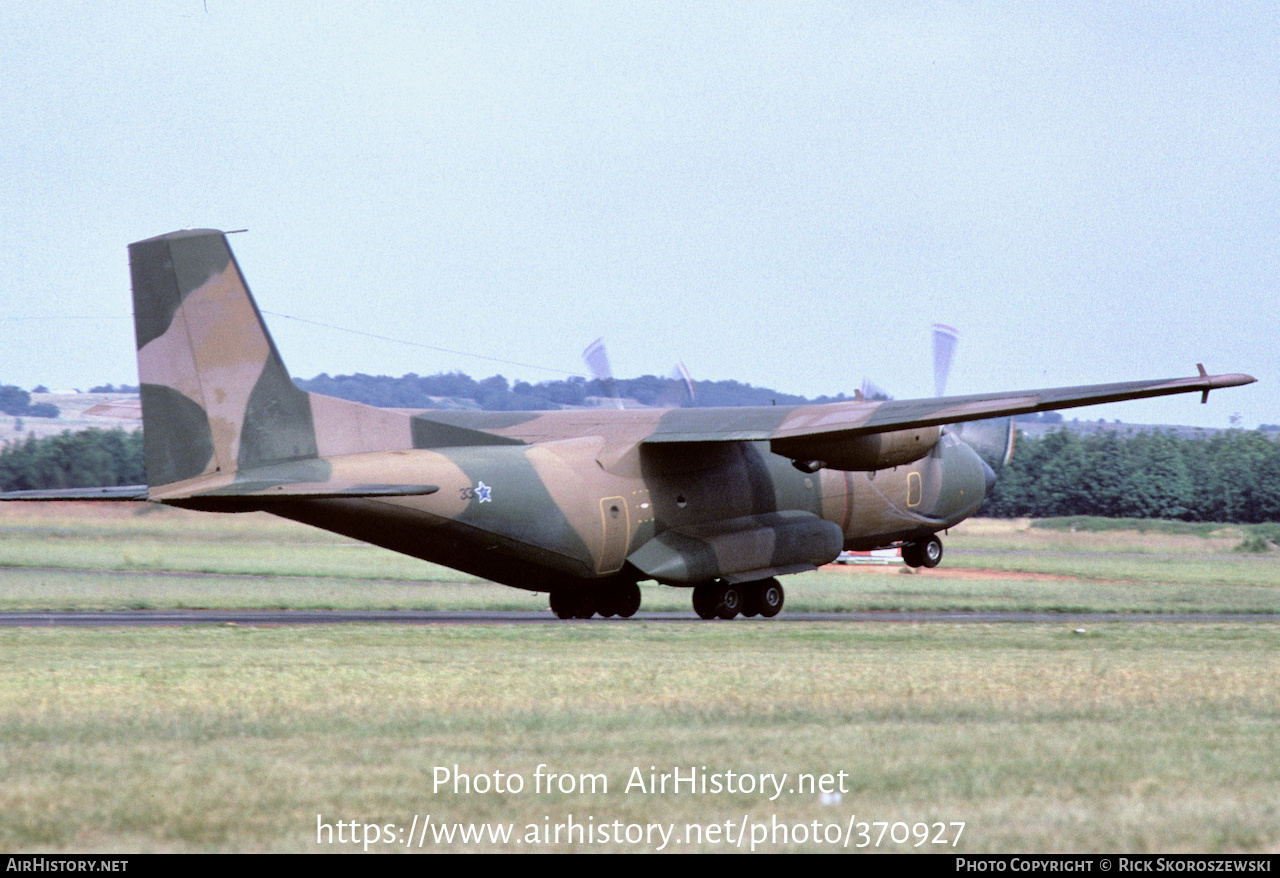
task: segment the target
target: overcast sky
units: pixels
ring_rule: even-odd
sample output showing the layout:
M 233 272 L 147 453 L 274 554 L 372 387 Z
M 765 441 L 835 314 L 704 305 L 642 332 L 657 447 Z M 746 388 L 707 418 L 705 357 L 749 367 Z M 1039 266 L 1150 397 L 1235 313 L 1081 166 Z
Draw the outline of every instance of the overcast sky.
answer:
M 966 393 L 1195 374 L 1195 366 L 1256 374 L 1258 385 L 1216 393 L 1204 407 L 1193 396 L 1083 410 L 1081 417 L 1224 426 L 1236 411 L 1246 427 L 1280 422 L 1280 11 L 1276 3 L 937 4 L 769 3 L 300 3 L 203 0 L 4 3 L 0 45 L 0 261 L 0 383 L 61 388 L 136 381 L 126 244 L 184 227 L 249 228 L 230 241 L 293 375 L 460 371 L 538 381 L 586 371 L 580 352 L 603 334 L 618 375 L 665 374 L 682 359 L 697 380 L 730 378 L 806 395 L 849 393 L 867 376 L 900 398 L 932 395 L 930 324 L 943 321 L 961 333 L 948 392 Z M 372 339 L 275 315 L 287 315 L 461 353 Z

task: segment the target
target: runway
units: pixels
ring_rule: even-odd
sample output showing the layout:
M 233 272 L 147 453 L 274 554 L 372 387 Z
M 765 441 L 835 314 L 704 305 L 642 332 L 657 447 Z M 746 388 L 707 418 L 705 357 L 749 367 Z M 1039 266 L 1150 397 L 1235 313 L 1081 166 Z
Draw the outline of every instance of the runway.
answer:
M 253 627 L 349 624 L 440 625 L 519 624 L 568 625 L 622 625 L 646 623 L 767 625 L 817 623 L 875 624 L 880 623 L 1028 623 L 1078 626 L 1111 623 L 1222 623 L 1227 622 L 1280 623 L 1280 614 L 1234 613 L 1092 613 L 898 611 L 784 613 L 772 619 L 700 620 L 690 612 L 641 612 L 630 619 L 559 620 L 549 611 L 433 611 L 217 610 L 128 610 L 124 611 L 0 612 L 0 627 L 134 627 L 223 625 Z

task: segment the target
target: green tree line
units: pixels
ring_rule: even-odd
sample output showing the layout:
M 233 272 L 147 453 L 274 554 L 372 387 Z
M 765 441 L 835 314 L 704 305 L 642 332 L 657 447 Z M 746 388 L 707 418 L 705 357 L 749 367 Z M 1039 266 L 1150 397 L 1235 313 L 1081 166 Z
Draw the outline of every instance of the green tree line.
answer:
M 614 393 L 647 406 L 745 406 L 791 405 L 847 399 L 844 394 L 813 399 L 730 380 L 696 382 L 694 396 L 691 400 L 686 385 L 675 378 L 647 375 L 632 379 L 617 379 L 609 382 L 577 376 L 534 384 L 518 380 L 511 384 L 502 374 L 476 380 L 462 372 L 420 376 L 412 373 L 398 377 L 361 374 L 331 376 L 323 373 L 311 379 L 294 379 L 294 383 L 304 390 L 383 407 L 433 409 L 441 407 L 440 398 L 471 403 L 484 410 L 519 411 L 551 410 L 583 405 L 589 397 L 609 397 Z
M 1020 439 L 1011 462 L 1003 470 L 979 514 L 995 517 L 1048 517 L 1082 515 L 1244 523 L 1280 521 L 1280 444 L 1260 432 L 1228 431 L 1206 439 L 1182 439 L 1158 432 L 1121 437 L 1114 433 L 1082 436 L 1062 429 L 1038 439 Z M 0 490 L 19 490 L 139 484 L 145 482 L 141 431 L 89 430 L 39 439 L 31 437 L 0 450 Z
M 1019 438 L 1014 456 L 1000 475 L 979 514 L 994 517 L 1045 517 L 1082 515 L 1244 523 L 1280 521 L 1280 444 L 1259 431 L 1227 431 L 1206 439 L 1181 439 L 1163 432 L 1141 433 L 1124 438 L 1112 433 L 1082 436 L 1064 429 L 1033 440 Z
M 0 451 L 0 488 L 7 491 L 144 484 L 146 480 L 143 459 L 142 431 L 134 431 L 90 429 L 78 432 L 66 431 L 58 435 L 40 439 L 30 436 L 25 440 L 11 444 Z

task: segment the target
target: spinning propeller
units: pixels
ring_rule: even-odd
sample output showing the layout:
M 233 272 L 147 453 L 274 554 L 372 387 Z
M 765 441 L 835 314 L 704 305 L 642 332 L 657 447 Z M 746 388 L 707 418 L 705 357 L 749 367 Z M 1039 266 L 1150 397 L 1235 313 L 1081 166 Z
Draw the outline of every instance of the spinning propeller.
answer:
M 624 408 L 610 364 L 605 346 L 603 336 L 593 341 L 583 352 L 582 357 L 596 380 L 600 382 L 608 396 L 612 399 L 614 407 L 618 409 Z
M 965 442 L 997 470 L 1007 465 L 1013 454 L 1016 437 L 1016 428 L 1013 419 L 1008 417 L 946 425 L 945 430 Z M 945 389 L 958 339 L 958 331 L 943 324 L 933 324 L 933 343 L 935 395 L 940 397 L 945 395 Z
M 615 408 L 620 409 L 624 407 L 606 350 L 603 336 L 592 342 L 583 352 L 582 356 L 592 375 L 602 386 L 612 401 Z M 696 404 L 696 389 L 690 373 L 684 363 L 680 360 L 668 376 L 670 381 L 659 397 L 660 406 L 673 408 L 692 406 Z

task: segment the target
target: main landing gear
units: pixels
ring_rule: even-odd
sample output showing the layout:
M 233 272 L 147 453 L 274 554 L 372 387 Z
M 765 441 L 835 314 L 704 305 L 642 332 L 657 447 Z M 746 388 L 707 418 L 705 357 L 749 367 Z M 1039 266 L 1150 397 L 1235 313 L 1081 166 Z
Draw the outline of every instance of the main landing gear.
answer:
M 760 616 L 768 618 L 777 615 L 783 607 L 785 594 L 782 586 L 775 577 L 763 580 L 744 583 L 731 583 L 715 582 L 698 585 L 693 590 L 693 608 L 701 619 L 731 619 L 740 614 L 747 617 Z
M 641 604 L 641 595 L 638 585 L 633 582 L 611 582 L 597 585 L 563 587 L 552 592 L 550 596 L 550 608 L 561 619 L 588 619 L 597 613 L 603 617 L 629 618 L 637 612 Z
M 907 566 L 915 568 L 921 567 L 932 568 L 938 566 L 942 558 L 943 548 L 940 539 L 935 534 L 920 542 L 908 542 L 903 544 L 901 549 L 903 561 Z

